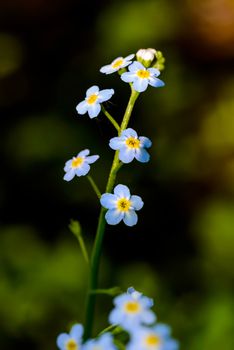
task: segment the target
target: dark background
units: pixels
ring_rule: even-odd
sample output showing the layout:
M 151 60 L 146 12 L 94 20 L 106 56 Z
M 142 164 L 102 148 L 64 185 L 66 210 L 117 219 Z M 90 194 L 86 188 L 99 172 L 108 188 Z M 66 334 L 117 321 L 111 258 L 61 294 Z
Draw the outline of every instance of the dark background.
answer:
M 68 224 L 71 218 L 81 221 L 85 240 L 91 249 L 98 217 L 99 205 L 86 178 L 76 178 L 67 184 L 63 179 L 64 162 L 85 148 L 101 156 L 90 172 L 103 192 L 114 152 L 108 147 L 108 140 L 115 135 L 115 131 L 103 114 L 92 120 L 85 116 L 78 116 L 74 107 L 84 98 L 86 89 L 95 84 L 103 88 L 114 88 L 115 93 L 107 107 L 120 123 L 129 97 L 129 87 L 115 75 L 106 76 L 99 73 L 100 67 L 111 62 L 116 56 L 126 56 L 142 48 L 152 47 L 162 51 L 166 59 L 166 68 L 161 77 L 167 85 L 161 89 L 150 88 L 139 97 L 129 125 L 141 135 L 147 136 L 153 141 L 150 164 L 142 164 L 135 162 L 122 168 L 117 181 L 129 186 L 132 193 L 140 195 L 146 204 L 139 214 L 139 223 L 131 229 L 122 224 L 106 229 L 101 280 L 102 287 L 118 285 L 124 290 L 131 285 L 155 299 L 155 308 L 159 321 L 171 324 L 174 336 L 181 342 L 181 349 L 233 350 L 233 291 L 234 195 L 234 80 L 233 69 L 234 47 L 234 5 L 232 0 L 175 1 L 163 0 L 128 1 L 20 0 L 8 0 L 0 3 L 0 63 L 1 167 L 0 190 L 1 219 L 0 238 L 0 343 L 6 350 L 18 346 L 36 349 L 55 348 L 55 337 L 73 322 L 84 320 L 84 297 L 87 280 L 87 270 L 74 237 L 69 233 Z M 99 297 L 96 331 L 106 326 L 108 312 L 111 308 L 111 297 Z

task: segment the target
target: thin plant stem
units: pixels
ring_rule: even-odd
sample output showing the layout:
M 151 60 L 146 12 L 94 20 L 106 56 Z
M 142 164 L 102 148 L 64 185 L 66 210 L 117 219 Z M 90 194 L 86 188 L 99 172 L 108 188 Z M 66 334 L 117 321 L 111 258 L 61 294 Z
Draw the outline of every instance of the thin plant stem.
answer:
M 113 117 L 111 116 L 109 112 L 105 109 L 103 105 L 102 106 L 102 111 L 106 116 L 118 132 L 119 132 L 120 128 L 120 127 Z
M 93 179 L 90 175 L 87 175 L 87 179 L 88 179 L 92 187 L 98 198 L 99 200 L 101 196 L 101 193 L 98 187 Z
M 90 279 L 89 290 L 87 295 L 86 308 L 86 321 L 85 326 L 84 341 L 91 337 L 93 324 L 95 307 L 96 295 L 93 291 L 97 289 L 98 283 L 98 277 L 99 269 L 101 254 L 102 244 L 104 236 L 106 224 L 105 218 L 106 208 L 101 207 L 98 223 L 94 245 L 92 252 L 91 261 Z M 139 92 L 135 91 L 131 85 L 131 95 L 120 127 L 118 131 L 119 136 L 123 130 L 127 128 L 134 105 L 138 96 L 139 96 Z M 111 193 L 113 189 L 118 171 L 122 164 L 119 160 L 119 151 L 116 151 L 114 157 L 112 165 L 110 171 L 106 187 L 106 193 Z

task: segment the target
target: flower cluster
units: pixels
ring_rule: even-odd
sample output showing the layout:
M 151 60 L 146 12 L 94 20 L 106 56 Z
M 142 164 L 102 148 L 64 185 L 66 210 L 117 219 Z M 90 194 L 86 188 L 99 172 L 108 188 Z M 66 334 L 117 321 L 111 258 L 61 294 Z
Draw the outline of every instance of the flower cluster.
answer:
M 125 332 L 129 334 L 129 340 L 126 344 L 122 344 L 128 350 L 178 350 L 179 348 L 178 342 L 171 337 L 170 327 L 164 324 L 156 323 L 156 315 L 151 309 L 153 305 L 153 300 L 140 293 L 131 287 L 124 293 L 118 296 L 114 300 L 114 308 L 109 315 L 109 320 L 110 324 L 118 326 Z M 57 345 L 60 350 L 117 350 L 116 342 L 118 335 L 114 336 L 109 332 L 104 333 L 95 339 L 90 339 L 85 342 L 82 341 L 83 327 L 81 324 L 76 324 L 71 328 L 70 333 L 62 333 L 57 338 Z

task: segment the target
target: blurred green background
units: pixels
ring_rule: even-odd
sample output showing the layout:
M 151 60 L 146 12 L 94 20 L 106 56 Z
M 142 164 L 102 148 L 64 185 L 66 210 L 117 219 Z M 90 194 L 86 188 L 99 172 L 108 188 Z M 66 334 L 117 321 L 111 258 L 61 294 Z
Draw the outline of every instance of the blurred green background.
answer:
M 139 214 L 139 224 L 131 229 L 121 225 L 107 228 L 101 274 L 101 285 L 106 288 L 117 284 L 124 290 L 131 285 L 155 299 L 155 308 L 159 321 L 169 323 L 173 329 L 173 335 L 181 342 L 181 350 L 191 349 L 234 350 L 233 333 L 234 302 L 233 298 L 234 256 L 234 0 L 152 0 L 132 1 L 26 0 L 8 0 L 0 3 L 0 67 L 1 163 L 0 192 L 1 217 L 0 242 L 0 348 L 55 349 L 55 337 L 73 322 L 84 322 L 84 299 L 87 281 L 87 270 L 74 237 L 69 233 L 68 224 L 71 218 L 81 221 L 85 239 L 90 249 L 93 241 L 99 206 L 86 178 L 76 179 L 68 184 L 62 180 L 64 162 L 86 147 L 94 154 L 100 154 L 102 158 L 92 167 L 92 173 L 103 192 L 113 154 L 108 145 L 108 140 L 115 135 L 115 131 L 103 115 L 94 120 L 76 115 L 75 107 L 83 98 L 87 88 L 95 84 L 103 88 L 115 88 L 115 93 L 108 108 L 119 122 L 129 97 L 129 87 L 115 75 L 105 76 L 99 73 L 100 67 L 111 62 L 116 57 L 134 53 L 140 48 L 152 47 L 162 51 L 166 58 L 166 68 L 161 77 L 167 84 L 162 90 L 150 88 L 140 96 L 129 124 L 141 134 L 153 139 L 150 164 L 132 163 L 122 169 L 117 182 L 128 184 L 133 193 L 141 195 L 146 205 Z M 105 326 L 112 301 L 110 297 L 98 297 L 96 331 Z

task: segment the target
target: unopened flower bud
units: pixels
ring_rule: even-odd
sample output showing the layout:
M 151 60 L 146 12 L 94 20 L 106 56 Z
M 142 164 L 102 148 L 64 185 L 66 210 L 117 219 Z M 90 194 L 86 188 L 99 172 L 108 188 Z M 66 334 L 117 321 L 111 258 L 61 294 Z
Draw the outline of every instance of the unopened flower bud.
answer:
M 155 60 L 156 56 L 156 50 L 151 48 L 147 48 L 149 49 L 141 49 L 136 53 L 136 57 L 138 61 L 142 63 L 145 67 L 150 67 L 151 63 Z

